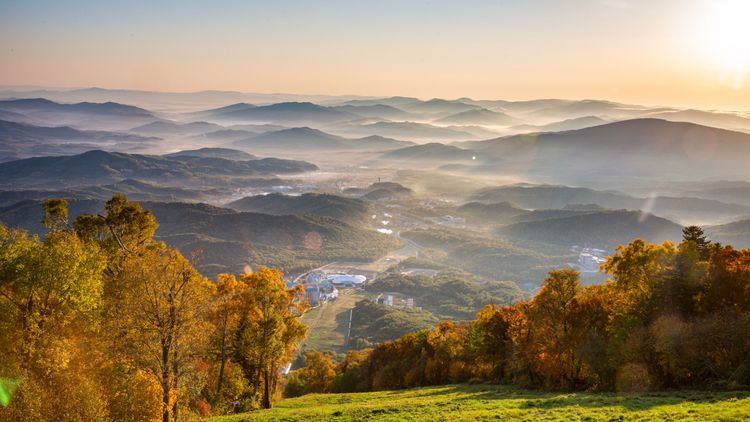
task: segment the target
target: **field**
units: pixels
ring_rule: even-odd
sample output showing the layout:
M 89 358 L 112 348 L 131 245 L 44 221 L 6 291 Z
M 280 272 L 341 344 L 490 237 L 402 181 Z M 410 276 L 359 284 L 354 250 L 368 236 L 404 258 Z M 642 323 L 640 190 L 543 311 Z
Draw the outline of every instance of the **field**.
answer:
M 363 293 L 350 289 L 341 289 L 339 297 L 307 313 L 301 321 L 311 328 L 305 341 L 305 349 L 316 351 L 334 351 L 340 353 L 345 353 L 347 349 L 346 344 L 346 339 L 349 321 L 350 309 L 354 307 L 355 303 L 365 297 Z
M 387 421 L 463 421 L 486 420 L 528 421 L 750 421 L 750 392 L 707 392 L 687 391 L 635 394 L 595 393 L 547 393 L 517 389 L 513 387 L 484 385 L 451 385 L 398 391 L 350 394 L 310 395 L 278 402 L 274 409 L 232 416 L 209 418 L 210 422 L 279 421 L 313 420 L 320 421 L 382 420 Z

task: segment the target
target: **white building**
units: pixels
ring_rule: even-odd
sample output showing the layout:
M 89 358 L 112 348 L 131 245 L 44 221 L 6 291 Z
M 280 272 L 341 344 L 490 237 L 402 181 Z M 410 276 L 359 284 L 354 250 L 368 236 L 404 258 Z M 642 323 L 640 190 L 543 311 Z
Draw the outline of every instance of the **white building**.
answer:
M 393 296 L 387 295 L 385 298 L 384 304 L 387 306 L 392 307 L 393 305 Z
M 325 278 L 335 285 L 354 286 L 358 286 L 362 284 L 366 281 L 366 277 L 361 275 L 330 275 Z
M 580 253 L 579 256 L 578 263 L 581 268 L 585 271 L 598 271 L 600 263 L 604 263 L 606 259 L 597 257 L 589 253 Z

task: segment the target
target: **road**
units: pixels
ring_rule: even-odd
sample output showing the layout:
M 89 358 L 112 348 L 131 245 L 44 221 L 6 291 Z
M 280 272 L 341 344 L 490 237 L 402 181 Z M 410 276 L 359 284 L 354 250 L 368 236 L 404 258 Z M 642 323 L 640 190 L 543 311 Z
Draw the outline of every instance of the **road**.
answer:
M 335 261 L 320 267 L 319 267 L 312 270 L 310 271 L 313 272 L 324 269 L 324 268 L 334 264 L 337 264 L 338 262 L 339 261 Z M 297 284 L 298 280 L 304 275 L 308 273 L 309 272 L 304 272 L 295 278 L 293 281 L 294 284 Z

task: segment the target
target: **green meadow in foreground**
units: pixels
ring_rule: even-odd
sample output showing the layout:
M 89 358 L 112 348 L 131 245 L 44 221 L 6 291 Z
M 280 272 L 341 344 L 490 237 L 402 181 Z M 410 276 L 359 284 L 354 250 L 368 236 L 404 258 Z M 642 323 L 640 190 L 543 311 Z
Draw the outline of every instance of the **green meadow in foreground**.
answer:
M 310 395 L 278 402 L 275 408 L 239 415 L 211 418 L 211 422 L 323 420 L 328 421 L 371 420 L 422 421 L 518 420 L 523 421 L 702 421 L 750 421 L 750 392 L 718 392 L 684 391 L 635 394 L 600 393 L 549 393 L 524 390 L 512 387 L 491 385 L 450 385 L 435 387 L 370 393 Z

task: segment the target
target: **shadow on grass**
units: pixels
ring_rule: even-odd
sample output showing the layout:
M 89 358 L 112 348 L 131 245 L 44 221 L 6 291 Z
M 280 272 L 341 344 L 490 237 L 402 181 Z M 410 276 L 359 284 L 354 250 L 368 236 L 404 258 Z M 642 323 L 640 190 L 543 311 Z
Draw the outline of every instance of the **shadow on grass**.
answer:
M 436 389 L 432 392 L 425 391 L 417 396 L 440 396 L 458 394 L 464 396 L 451 399 L 452 402 L 461 402 L 481 400 L 493 401 L 504 400 L 521 400 L 520 408 L 550 409 L 577 406 L 588 408 L 601 408 L 615 406 L 621 407 L 627 411 L 647 410 L 656 407 L 689 403 L 698 405 L 705 404 L 712 404 L 725 401 L 736 401 L 750 398 L 750 391 L 740 391 L 718 392 L 686 390 L 640 393 L 587 393 L 555 392 L 522 389 L 510 386 L 486 385 L 451 385 L 440 387 L 425 387 L 426 390 Z M 750 407 L 747 412 L 750 418 Z

